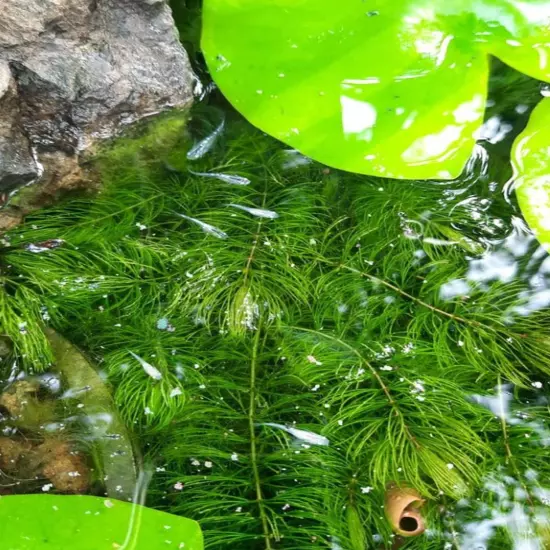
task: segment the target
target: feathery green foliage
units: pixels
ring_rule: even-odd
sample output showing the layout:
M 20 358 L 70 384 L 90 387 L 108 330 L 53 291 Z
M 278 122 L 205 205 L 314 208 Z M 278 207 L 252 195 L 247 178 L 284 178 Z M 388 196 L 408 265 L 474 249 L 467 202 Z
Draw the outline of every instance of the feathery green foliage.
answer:
M 97 200 L 75 200 L 35 215 L 8 237 L 11 245 L 5 254 L 4 330 L 14 342 L 14 357 L 28 370 L 46 368 L 49 359 L 40 326 L 44 318 L 93 355 L 115 386 L 115 399 L 124 418 L 138 433 L 160 470 L 151 494 L 152 503 L 201 522 L 208 549 L 342 548 L 356 550 L 391 544 L 391 530 L 381 511 L 385 486 L 391 480 L 416 487 L 429 501 L 427 512 L 431 535 L 409 541 L 405 548 L 436 549 L 448 543 L 459 548 L 460 524 L 440 511 L 461 498 L 460 521 L 474 521 L 481 513 L 464 499 L 478 497 L 489 507 L 496 495 L 486 488 L 488 475 L 501 475 L 532 492 L 531 514 L 549 471 L 540 453 L 548 411 L 530 385 L 550 373 L 550 330 L 542 311 L 521 314 L 535 291 L 531 280 L 545 258 L 513 251 L 530 243 L 505 200 L 487 189 L 499 167 L 480 161 L 472 165 L 473 177 L 442 187 L 429 183 L 384 181 L 328 171 L 231 118 L 209 154 L 191 162 L 185 158 L 194 141 L 173 118 L 139 141 L 127 141 L 104 153 L 98 161 L 105 185 Z M 482 403 L 503 382 L 516 383 L 518 411 L 531 417 L 516 424 Z M 201 108 L 188 127 L 205 135 L 219 125 L 219 111 Z M 495 257 L 517 270 L 517 277 L 483 279 L 484 266 Z M 34 254 L 27 245 L 62 238 L 63 246 Z M 539 471 L 539 481 L 527 479 L 529 470 Z

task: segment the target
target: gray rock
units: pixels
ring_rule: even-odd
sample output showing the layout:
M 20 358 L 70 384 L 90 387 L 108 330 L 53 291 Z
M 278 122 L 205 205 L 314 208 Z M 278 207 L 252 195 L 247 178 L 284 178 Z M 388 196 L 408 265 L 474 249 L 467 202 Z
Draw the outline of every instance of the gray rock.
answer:
M 0 0 L 0 192 L 5 192 L 36 179 L 42 172 L 42 159 L 55 155 L 56 163 L 63 157 L 72 165 L 82 152 L 99 140 L 113 136 L 125 125 L 172 107 L 185 107 L 191 104 L 195 79 L 186 54 L 179 42 L 173 19 L 165 0 Z M 46 161 L 44 179 L 51 176 Z

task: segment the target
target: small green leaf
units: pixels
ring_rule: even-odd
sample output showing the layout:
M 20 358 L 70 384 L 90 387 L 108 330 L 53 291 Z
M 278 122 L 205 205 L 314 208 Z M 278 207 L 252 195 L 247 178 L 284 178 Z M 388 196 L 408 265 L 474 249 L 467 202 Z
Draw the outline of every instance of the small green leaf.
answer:
M 542 245 L 550 252 L 550 108 L 550 99 L 544 99 L 533 111 L 526 129 L 519 135 L 514 144 L 512 152 L 512 159 L 515 175 L 515 187 L 517 199 L 525 219 Z
M 451 179 L 459 176 L 473 150 L 476 134 L 483 121 L 488 75 L 488 56 L 494 55 L 526 74 L 544 80 L 550 80 L 550 2 L 546 0 L 519 2 L 507 0 L 265 0 L 204 0 L 202 45 L 211 74 L 223 93 L 253 124 L 312 158 L 333 167 L 364 174 L 405 179 Z
M 202 550 L 203 546 L 201 531 L 197 523 L 191 520 L 144 507 L 120 501 L 88 496 L 32 495 L 18 495 L 0 497 L 0 538 L 3 550 L 58 550 L 62 549 L 85 550 L 113 550 L 117 548 L 127 550 L 167 550 L 171 549 Z

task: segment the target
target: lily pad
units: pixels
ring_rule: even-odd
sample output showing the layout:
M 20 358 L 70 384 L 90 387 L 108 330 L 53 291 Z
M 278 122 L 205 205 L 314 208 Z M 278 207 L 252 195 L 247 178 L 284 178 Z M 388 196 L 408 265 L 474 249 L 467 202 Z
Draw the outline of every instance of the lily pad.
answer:
M 459 176 L 472 152 L 484 116 L 489 55 L 495 55 L 511 66 L 535 78 L 550 81 L 550 2 L 546 0 L 367 0 L 204 0 L 202 47 L 211 73 L 221 90 L 237 109 L 256 126 L 314 159 L 333 167 L 364 174 L 405 179 L 452 179 Z
M 57 550 L 70 548 L 74 550 L 105 550 L 122 549 L 143 550 L 172 549 L 203 550 L 202 535 L 198 524 L 192 520 L 120 501 L 88 496 L 34 495 L 18 495 L 0 497 L 0 538 L 3 550 Z
M 76 347 L 51 328 L 44 328 L 45 332 L 51 346 L 57 371 L 63 376 L 66 389 L 65 395 L 72 397 L 80 402 L 82 417 L 90 431 L 90 435 L 96 443 L 101 461 L 97 466 L 102 472 L 106 490 L 108 495 L 128 499 L 132 497 L 137 481 L 136 463 L 130 434 L 117 412 L 110 390 L 92 365 Z
M 550 252 L 550 99 L 544 99 L 535 109 L 532 114 L 525 130 L 515 141 L 512 152 L 512 159 L 515 175 L 515 188 L 518 201 L 524 216 L 540 243 Z

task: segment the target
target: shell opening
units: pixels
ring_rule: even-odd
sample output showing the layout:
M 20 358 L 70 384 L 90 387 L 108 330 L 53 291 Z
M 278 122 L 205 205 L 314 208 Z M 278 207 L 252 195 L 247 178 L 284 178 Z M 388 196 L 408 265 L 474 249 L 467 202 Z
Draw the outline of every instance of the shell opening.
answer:
M 405 516 L 400 519 L 399 528 L 403 531 L 412 533 L 416 531 L 419 527 L 418 521 L 415 517 Z

